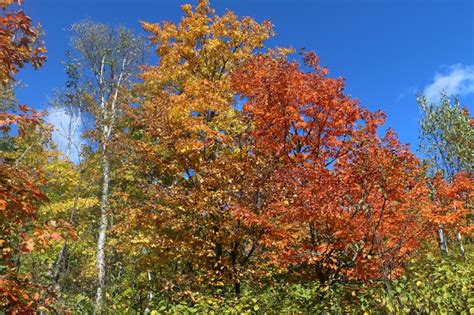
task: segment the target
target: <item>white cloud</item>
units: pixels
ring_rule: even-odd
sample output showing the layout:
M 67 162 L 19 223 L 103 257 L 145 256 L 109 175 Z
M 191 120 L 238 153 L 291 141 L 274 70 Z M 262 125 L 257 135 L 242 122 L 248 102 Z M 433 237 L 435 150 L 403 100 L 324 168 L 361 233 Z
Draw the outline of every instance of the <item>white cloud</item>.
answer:
M 54 130 L 52 136 L 53 141 L 57 144 L 59 150 L 63 153 L 64 157 L 69 159 L 76 163 L 80 162 L 80 147 L 83 142 L 80 135 L 82 124 L 80 117 L 66 112 L 63 108 L 50 107 L 46 119 L 47 122 L 53 125 Z
M 446 92 L 449 95 L 458 95 L 460 96 L 474 93 L 474 65 L 467 65 L 457 64 L 447 68 L 448 71 L 444 73 L 436 73 L 432 83 L 426 86 L 423 91 L 425 96 L 432 101 L 438 100 L 442 91 Z

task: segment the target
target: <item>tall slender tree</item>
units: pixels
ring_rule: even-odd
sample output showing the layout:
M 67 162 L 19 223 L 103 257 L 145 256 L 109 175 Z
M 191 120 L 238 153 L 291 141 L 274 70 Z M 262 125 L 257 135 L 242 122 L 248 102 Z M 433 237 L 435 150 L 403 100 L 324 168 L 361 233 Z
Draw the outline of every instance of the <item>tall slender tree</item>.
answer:
M 85 104 L 79 102 L 75 105 L 84 107 L 94 125 L 94 130 L 90 134 L 97 143 L 96 148 L 101 160 L 100 164 L 102 180 L 100 198 L 100 222 L 98 231 L 97 250 L 96 256 L 97 274 L 96 313 L 101 314 L 104 310 L 105 281 L 106 273 L 106 255 L 105 251 L 106 239 L 110 216 L 109 201 L 111 174 L 110 157 L 111 159 L 110 145 L 115 131 L 117 119 L 123 112 L 124 108 L 129 105 L 123 96 L 131 86 L 133 77 L 143 60 L 144 47 L 142 39 L 129 30 L 123 27 L 113 28 L 104 24 L 86 20 L 72 25 L 71 30 L 71 44 L 83 70 L 80 78 L 82 93 L 81 99 L 86 98 Z

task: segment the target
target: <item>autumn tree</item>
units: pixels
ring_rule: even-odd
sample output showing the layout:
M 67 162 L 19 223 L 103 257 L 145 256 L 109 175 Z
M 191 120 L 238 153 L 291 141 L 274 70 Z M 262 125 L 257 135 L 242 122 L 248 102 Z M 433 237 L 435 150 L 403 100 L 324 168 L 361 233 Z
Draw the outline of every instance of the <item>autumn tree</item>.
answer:
M 233 87 L 246 101 L 243 109 L 252 119 L 255 124 L 252 134 L 256 147 L 270 156 L 278 157 L 282 164 L 273 177 L 279 189 L 272 197 L 272 212 L 286 228 L 287 244 L 279 259 L 283 265 L 291 266 L 296 276 L 313 277 L 322 282 L 345 279 L 389 278 L 398 273 L 408 253 L 416 249 L 419 240 L 423 234 L 422 209 L 426 204 L 426 188 L 419 162 L 407 148 L 399 144 L 394 133 L 389 131 L 385 137 L 379 138 L 375 129 L 384 122 L 384 115 L 378 112 L 372 113 L 343 92 L 344 80 L 327 77 L 328 69 L 320 66 L 318 58 L 312 53 L 303 53 L 304 66 L 310 71 L 301 70 L 298 62 L 288 60 L 285 55 L 260 55 L 250 59 L 233 75 Z
M 125 194 L 128 222 L 119 230 L 132 246 L 130 258 L 143 265 L 146 277 L 143 286 L 167 289 L 172 294 L 182 295 L 199 288 L 208 287 L 216 292 L 232 285 L 238 294 L 243 270 L 262 246 L 260 238 L 261 231 L 249 228 L 247 233 L 232 215 L 232 205 L 246 185 L 242 180 L 247 174 L 257 177 L 257 167 L 246 158 L 250 153 L 243 135 L 248 128 L 245 119 L 236 108 L 229 74 L 253 54 L 272 33 L 270 22 L 259 23 L 248 17 L 240 18 L 228 10 L 221 16 L 215 14 L 207 1 L 199 1 L 195 9 L 190 5 L 182 6 L 184 16 L 178 25 L 168 21 L 161 24 L 143 23 L 144 28 L 151 33 L 152 43 L 157 44 L 158 65 L 146 67 L 141 75 L 144 83 L 137 88 L 142 99 L 142 105 L 131 111 L 129 118 L 131 122 L 126 131 L 125 147 L 133 149 L 134 155 L 127 154 L 128 172 L 127 184 L 136 187 Z M 261 196 L 253 199 L 246 197 L 252 203 L 262 204 Z M 253 163 L 266 163 L 256 158 Z
M 34 136 L 43 131 L 42 121 L 39 114 L 23 105 L 19 107 L 19 113 L 6 112 L 11 107 L 2 105 L 0 115 L 1 142 L 0 153 L 0 240 L 1 253 L 0 284 L 0 304 L 3 310 L 10 312 L 26 312 L 35 310 L 42 302 L 47 303 L 41 295 L 41 288 L 32 283 L 28 274 L 20 271 L 22 255 L 33 250 L 34 246 L 46 241 L 48 237 L 43 229 L 34 229 L 35 212 L 39 203 L 43 200 L 44 196 L 38 187 L 42 177 L 39 169 L 29 168 L 23 164 L 34 147 L 41 146 L 42 142 L 36 143 Z M 10 11 L 7 7 L 15 2 L 19 5 L 20 1 L 1 1 L 2 15 L 0 19 L 0 81 L 2 93 L 2 100 L 6 100 L 4 93 L 12 83 L 14 74 L 27 63 L 31 64 L 36 67 L 40 66 L 44 60 L 44 48 L 39 46 L 39 33 L 33 26 L 30 19 L 21 11 Z
M 31 312 L 48 305 L 52 300 L 52 295 L 45 294 L 47 287 L 37 283 L 24 262 L 33 249 L 49 245 L 49 240 L 61 238 L 53 229 L 37 221 L 38 207 L 46 200 L 41 188 L 44 178 L 42 171 L 48 157 L 47 147 L 50 139 L 50 130 L 45 125 L 40 114 L 23 105 L 18 106 L 17 112 L 13 107 L 14 99 L 13 82 L 15 73 L 26 64 L 31 64 L 35 67 L 39 67 L 45 59 L 44 48 L 40 47 L 39 32 L 32 24 L 30 19 L 21 11 L 6 11 L 6 6 L 13 3 L 10 1 L 2 3 L 3 13 L 8 12 L 0 18 L 0 73 L 2 97 L 2 110 L 0 114 L 1 143 L 0 154 L 0 224 L 1 234 L 0 241 L 2 249 L 0 279 L 0 302 L 3 310 L 10 312 Z
M 1 180 L 0 187 L 0 226 L 1 234 L 0 245 L 2 249 L 1 260 L 0 285 L 0 303 L 3 309 L 13 312 L 33 310 L 40 299 L 39 295 L 34 284 L 30 282 L 27 275 L 19 273 L 20 263 L 20 257 L 24 254 L 33 250 L 35 243 L 34 237 L 31 233 L 37 205 L 43 200 L 44 196 L 37 186 L 37 181 L 40 175 L 33 171 L 28 172 L 23 168 L 19 168 L 15 160 L 11 158 L 11 152 L 1 151 L 0 176 Z M 26 130 L 33 128 L 41 121 L 34 111 L 30 116 L 26 107 L 22 107 L 22 114 L 17 114 L 0 113 L 0 126 L 3 132 L 8 132 L 14 125 L 19 127 L 19 134 L 17 138 L 24 137 Z

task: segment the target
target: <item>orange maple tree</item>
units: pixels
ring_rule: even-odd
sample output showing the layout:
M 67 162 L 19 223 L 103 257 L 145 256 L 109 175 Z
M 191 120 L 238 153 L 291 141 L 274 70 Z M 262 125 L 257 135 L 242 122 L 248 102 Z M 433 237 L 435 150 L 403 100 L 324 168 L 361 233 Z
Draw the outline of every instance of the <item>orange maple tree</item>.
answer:
M 441 174 L 438 174 L 430 180 L 432 207 L 431 211 L 426 212 L 426 218 L 431 225 L 434 232 L 440 224 L 444 226 L 446 231 L 454 235 L 459 232 L 471 237 L 474 227 L 469 217 L 472 212 L 472 205 L 474 181 L 472 173 L 464 171 L 455 174 L 451 181 L 446 181 Z
M 417 158 L 397 140 L 396 136 L 390 129 L 382 139 L 377 136 L 377 127 L 384 123 L 384 114 L 379 112 L 372 113 L 343 92 L 344 80 L 329 78 L 327 69 L 319 65 L 319 61 L 314 53 L 303 53 L 304 66 L 310 71 L 302 71 L 298 62 L 291 62 L 282 54 L 261 55 L 251 59 L 233 75 L 233 87 L 245 99 L 244 112 L 249 114 L 255 125 L 252 133 L 257 150 L 281 159 L 281 165 L 275 170 L 274 181 L 280 187 L 273 197 L 273 209 L 269 212 L 286 226 L 286 248 L 276 260 L 291 267 L 296 273 L 317 278 L 321 281 L 343 277 L 363 279 L 395 276 L 400 270 L 400 265 L 411 251 L 415 250 L 425 235 L 424 222 L 421 215 L 422 209 L 428 205 L 426 184 L 423 171 Z

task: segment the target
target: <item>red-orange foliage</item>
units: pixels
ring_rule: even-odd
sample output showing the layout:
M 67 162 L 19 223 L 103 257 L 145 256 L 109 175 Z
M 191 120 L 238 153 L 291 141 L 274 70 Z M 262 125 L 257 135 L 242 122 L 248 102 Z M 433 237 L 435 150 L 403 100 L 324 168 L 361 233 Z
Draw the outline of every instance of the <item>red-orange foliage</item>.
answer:
M 343 94 L 344 80 L 327 77 L 327 69 L 320 66 L 317 57 L 312 53 L 305 53 L 304 58 L 305 66 L 311 69 L 307 72 L 300 70 L 300 65 L 281 56 L 274 57 L 263 55 L 253 58 L 232 76 L 234 89 L 247 99 L 244 108 L 256 124 L 252 133 L 257 149 L 266 154 L 280 158 L 282 164 L 276 171 L 275 182 L 280 188 L 273 196 L 273 216 L 286 225 L 286 247 L 281 256 L 282 262 L 307 275 L 314 275 L 322 281 L 343 275 L 351 278 L 366 279 L 384 275 L 388 277 L 399 271 L 399 267 L 409 253 L 416 249 L 425 230 L 420 210 L 427 206 L 427 190 L 422 170 L 416 157 L 404 146 L 400 144 L 392 131 L 388 131 L 386 136 L 380 139 L 377 135 L 376 128 L 385 121 L 381 112 L 373 113 L 360 106 L 358 101 Z
M 431 181 L 432 193 L 432 209 L 426 213 L 426 219 L 431 223 L 434 232 L 441 223 L 446 231 L 454 233 L 461 232 L 467 235 L 472 234 L 473 226 L 467 216 L 473 211 L 468 208 L 472 207 L 472 203 L 474 187 L 473 175 L 468 172 L 460 172 L 454 176 L 452 180 L 448 182 L 442 178 L 441 174 L 437 174 Z
M 44 55 L 46 51 L 38 42 L 39 36 L 39 31 L 33 26 L 30 18 L 25 15 L 23 11 L 9 12 L 0 17 L 0 83 L 5 83 L 13 79 L 13 75 L 19 71 L 24 65 L 29 63 L 36 68 L 42 65 L 46 57 Z M 3 9 L 14 2 L 20 4 L 21 1 L 1 0 L 0 5 Z
M 36 310 L 41 297 L 39 292 L 40 288 L 30 282 L 27 275 L 17 273 L 21 255 L 32 251 L 39 242 L 46 243 L 48 238 L 46 230 L 38 229 L 31 233 L 32 223 L 35 219 L 35 214 L 38 203 L 44 201 L 45 197 L 36 185 L 39 175 L 35 169 L 27 170 L 18 167 L 13 163 L 1 158 L 0 163 L 0 242 L 2 271 L 0 275 L 0 306 L 9 312 L 32 312 Z M 8 114 L 4 112 L 0 113 L 0 130 L 7 131 L 14 125 L 18 127 L 18 136 L 22 137 L 26 129 L 41 125 L 41 118 L 35 111 L 29 109 L 24 106 L 20 106 L 21 114 Z
M 11 311 L 34 311 L 35 301 L 39 299 L 39 295 L 32 296 L 28 293 L 35 287 L 29 283 L 27 277 L 17 274 L 15 257 L 17 258 L 20 254 L 33 250 L 34 244 L 34 240 L 23 232 L 25 227 L 30 221 L 34 219 L 35 205 L 43 196 L 36 186 L 30 182 L 26 174 L 4 164 L 0 164 L 0 222 L 0 231 L 1 237 L 0 242 L 2 267 L 5 268 L 0 275 L 0 304 L 2 308 Z
M 3 310 L 9 313 L 26 313 L 36 311 L 40 303 L 48 303 L 40 293 L 41 288 L 30 282 L 28 275 L 18 273 L 21 255 L 34 249 L 35 244 L 44 243 L 52 236 L 57 234 L 48 234 L 47 229 L 31 229 L 38 203 L 44 200 L 44 196 L 36 185 L 41 174 L 35 169 L 25 169 L 20 167 L 8 157 L 0 156 L 0 246 L 1 250 L 0 293 L 0 305 Z M 26 64 L 29 63 L 38 68 L 45 59 L 44 54 L 46 50 L 38 45 L 39 32 L 32 26 L 31 21 L 22 11 L 5 13 L 0 19 L 0 84 L 5 84 L 12 80 L 15 73 Z M 41 128 L 42 122 L 40 115 L 25 106 L 19 105 L 20 115 L 0 111 L 0 131 L 7 135 L 13 125 L 17 128 L 18 137 L 24 137 L 26 132 L 32 128 Z M 21 1 L 3 0 L 0 5 L 4 11 L 9 4 L 15 3 L 21 4 Z
M 348 238 L 340 240 L 346 245 L 357 244 L 350 251 L 352 256 L 344 273 L 351 277 L 364 279 L 384 276 L 389 277 L 395 276 L 401 271 L 401 267 L 409 254 L 419 248 L 423 239 L 428 235 L 426 225 L 422 215 L 422 210 L 430 206 L 424 170 L 420 167 L 420 161 L 409 151 L 408 147 L 401 145 L 393 132 L 390 129 L 382 139 L 375 137 L 362 140 L 362 144 L 349 154 L 341 158 L 336 164 L 334 168 L 339 179 L 338 191 L 343 203 L 337 205 L 344 218 L 337 226 L 342 230 L 346 230 Z

